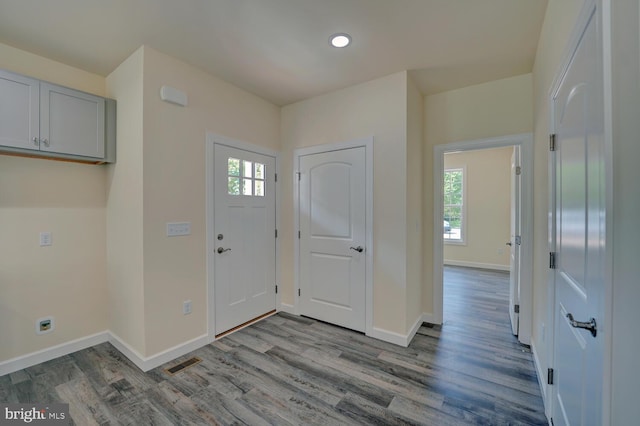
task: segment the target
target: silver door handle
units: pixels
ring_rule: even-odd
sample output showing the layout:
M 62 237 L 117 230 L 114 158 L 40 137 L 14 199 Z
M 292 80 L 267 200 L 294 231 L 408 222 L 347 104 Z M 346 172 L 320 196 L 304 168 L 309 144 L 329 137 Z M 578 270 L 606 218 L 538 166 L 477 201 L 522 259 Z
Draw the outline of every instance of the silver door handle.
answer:
M 39 145 L 39 141 L 37 137 L 33 137 L 32 140 L 35 145 Z
M 574 320 L 572 313 L 567 313 L 566 317 L 569 321 L 572 327 L 585 329 L 590 331 L 593 337 L 596 337 L 597 333 L 597 326 L 596 321 L 593 317 L 587 322 L 583 322 Z
M 365 250 L 364 249 L 362 246 L 357 246 L 359 247 L 350 247 L 350 249 L 358 252 L 361 253 Z
M 45 146 L 48 147 L 50 146 L 49 140 L 45 138 L 46 139 L 42 139 L 42 144 L 43 142 Z
M 231 251 L 231 248 L 228 248 L 226 249 L 222 247 L 218 247 L 217 249 L 217 253 L 220 254 L 225 253 L 223 252 Z

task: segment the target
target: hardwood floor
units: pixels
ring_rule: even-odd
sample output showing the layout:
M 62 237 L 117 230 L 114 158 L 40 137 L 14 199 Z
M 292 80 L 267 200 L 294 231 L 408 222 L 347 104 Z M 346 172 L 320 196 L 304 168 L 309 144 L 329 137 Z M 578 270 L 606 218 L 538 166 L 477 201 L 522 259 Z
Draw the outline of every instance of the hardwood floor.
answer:
M 209 424 L 289 425 L 408 424 L 441 425 L 547 425 L 530 352 L 511 335 L 507 309 L 509 275 L 481 270 L 446 267 L 445 272 L 445 321 L 442 327 L 422 325 L 408 349 L 366 337 L 361 334 L 309 319 L 281 313 L 223 338 L 165 366 L 143 373 L 107 343 L 0 377 L 0 402 L 69 402 L 73 421 L 79 425 L 168 425 Z M 163 370 L 193 356 L 203 360 L 173 376 Z

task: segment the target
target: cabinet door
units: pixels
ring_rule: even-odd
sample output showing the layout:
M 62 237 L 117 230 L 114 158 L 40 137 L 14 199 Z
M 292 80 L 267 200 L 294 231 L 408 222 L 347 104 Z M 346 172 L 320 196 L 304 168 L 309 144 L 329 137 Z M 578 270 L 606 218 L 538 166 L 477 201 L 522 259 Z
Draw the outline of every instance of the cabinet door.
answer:
M 103 98 L 74 90 L 42 82 L 40 90 L 40 147 L 41 151 L 97 158 L 104 158 L 105 112 L 105 102 Z
M 16 148 L 31 149 L 38 149 L 39 113 L 39 81 L 23 76 L 0 70 L 0 145 Z

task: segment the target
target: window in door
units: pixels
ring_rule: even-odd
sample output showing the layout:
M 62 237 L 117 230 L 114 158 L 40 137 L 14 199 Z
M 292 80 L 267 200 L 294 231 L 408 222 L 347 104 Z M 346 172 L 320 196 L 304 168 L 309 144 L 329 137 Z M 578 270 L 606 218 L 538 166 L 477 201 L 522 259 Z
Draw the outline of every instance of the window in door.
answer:
M 263 197 L 265 194 L 265 165 L 261 163 L 230 157 L 228 159 L 228 195 L 235 195 L 254 196 Z
M 463 242 L 464 228 L 464 190 L 463 186 L 464 180 L 464 170 L 460 168 L 458 169 L 447 169 L 444 173 L 444 206 L 443 235 L 446 242 Z

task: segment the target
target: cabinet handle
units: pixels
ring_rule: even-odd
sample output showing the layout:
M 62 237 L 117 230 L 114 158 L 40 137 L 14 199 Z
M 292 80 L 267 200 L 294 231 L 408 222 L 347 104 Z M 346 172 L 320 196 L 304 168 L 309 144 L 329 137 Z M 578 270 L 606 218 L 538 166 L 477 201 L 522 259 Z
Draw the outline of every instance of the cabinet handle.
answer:
M 39 142 L 37 137 L 33 137 L 32 140 L 33 141 L 35 145 L 39 145 Z
M 42 140 L 42 141 L 46 147 L 49 147 L 50 145 L 49 141 L 47 141 L 49 140 L 45 138 L 45 139 Z

